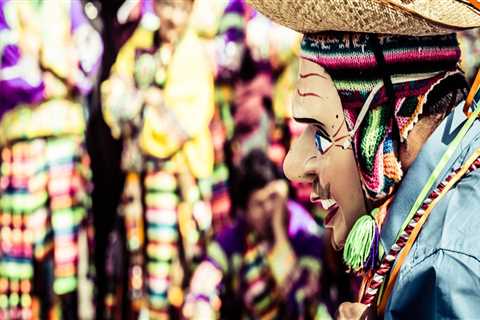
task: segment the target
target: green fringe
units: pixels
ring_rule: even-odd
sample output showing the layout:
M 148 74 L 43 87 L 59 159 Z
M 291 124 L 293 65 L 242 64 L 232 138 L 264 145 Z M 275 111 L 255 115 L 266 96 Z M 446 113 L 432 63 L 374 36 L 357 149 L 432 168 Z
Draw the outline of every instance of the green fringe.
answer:
M 356 272 L 361 270 L 366 260 L 368 259 L 375 233 L 375 226 L 376 222 L 372 214 L 367 214 L 360 217 L 355 223 L 347 238 L 343 253 L 343 259 L 348 268 Z

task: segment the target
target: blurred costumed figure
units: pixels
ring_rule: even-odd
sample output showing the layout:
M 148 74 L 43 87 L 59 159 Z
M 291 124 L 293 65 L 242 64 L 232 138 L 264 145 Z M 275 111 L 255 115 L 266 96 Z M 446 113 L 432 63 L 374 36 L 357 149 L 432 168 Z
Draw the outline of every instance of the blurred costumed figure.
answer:
M 266 151 L 280 168 L 289 142 L 290 133 L 285 120 L 288 115 L 289 101 L 295 80 L 296 62 L 296 54 L 299 44 L 299 38 L 296 33 L 273 23 L 253 10 L 244 0 L 229 0 L 221 18 L 216 43 L 216 61 L 217 65 L 216 88 L 216 102 L 217 108 L 214 132 L 220 132 L 215 136 L 216 146 L 216 158 L 213 208 L 216 209 L 216 202 L 225 203 L 224 199 L 228 200 L 228 182 L 235 183 L 235 169 L 247 153 L 256 147 Z M 228 221 L 229 205 L 222 205 L 217 213 L 214 209 L 214 223 L 218 220 Z M 224 129 L 219 131 L 218 126 Z
M 89 211 L 90 173 L 89 160 L 84 147 L 85 111 L 81 99 L 90 92 L 102 52 L 101 39 L 84 15 L 81 1 L 18 1 L 0 0 L 0 141 L 1 157 L 0 190 L 0 319 L 75 319 L 81 316 L 93 317 L 83 312 L 93 307 L 83 308 L 88 299 L 79 288 L 80 281 L 85 288 L 86 265 L 84 260 L 89 260 L 88 251 L 92 252 L 92 232 Z
M 467 79 L 472 84 L 476 74 L 479 70 L 480 64 L 480 32 L 477 28 L 472 30 L 468 30 L 458 33 L 458 38 L 460 46 L 462 52 L 461 63 L 461 67 L 464 71 Z
M 102 84 L 102 100 L 104 117 L 114 137 L 123 140 L 122 168 L 127 173 L 120 213 L 126 232 L 128 271 L 126 287 L 118 283 L 114 283 L 107 301 L 107 318 L 121 317 L 121 310 L 115 310 L 128 303 L 128 318 L 166 319 L 175 314 L 176 310 L 183 302 L 183 286 L 187 281 L 197 258 L 201 256 L 204 238 L 211 225 L 211 213 L 210 206 L 211 188 L 209 182 L 213 166 L 213 149 L 209 126 L 213 112 L 213 74 L 204 45 L 190 22 L 190 13 L 194 5 L 192 0 L 159 0 L 155 1 L 125 2 L 125 6 L 131 6 L 130 10 L 142 10 L 141 20 L 136 30 L 121 49 L 111 72 L 110 78 Z M 126 300 L 122 302 L 122 293 L 127 290 Z
M 317 316 L 329 319 L 326 309 L 318 300 L 323 248 L 321 237 L 321 230 L 301 205 L 288 199 L 288 184 L 282 178 L 276 166 L 263 151 L 255 149 L 241 162 L 238 184 L 234 186 L 241 208 L 235 223 L 216 236 L 215 240 L 209 244 L 206 257 L 196 270 L 192 279 L 183 314 L 188 319 L 312 319 Z

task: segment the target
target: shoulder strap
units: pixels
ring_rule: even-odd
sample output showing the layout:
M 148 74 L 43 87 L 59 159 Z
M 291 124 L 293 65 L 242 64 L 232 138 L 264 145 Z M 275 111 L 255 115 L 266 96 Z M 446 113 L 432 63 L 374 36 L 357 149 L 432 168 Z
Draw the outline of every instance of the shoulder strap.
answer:
M 381 297 L 378 309 L 378 314 L 383 315 L 387 304 L 400 270 L 414 243 L 421 229 L 434 207 L 453 186 L 467 173 L 476 169 L 479 164 L 480 150 L 477 150 L 458 171 L 455 172 L 453 176 L 447 177 L 447 181 L 443 186 L 440 193 L 437 194 L 416 224 L 404 247 L 399 254 L 391 273 L 387 284 Z M 473 102 L 478 100 L 478 96 L 480 92 L 480 70 L 476 77 L 473 85 L 470 91 L 465 104 L 464 111 L 469 117 L 473 115 L 467 110 L 472 106 Z M 475 115 L 473 116 L 478 116 L 478 110 Z M 476 109 L 480 109 L 476 106 L 473 107 Z
M 441 194 L 450 180 L 456 175 L 460 180 L 461 176 L 457 174 L 461 168 L 452 172 L 447 180 L 440 183 L 434 193 L 430 191 L 442 171 L 470 128 L 477 119 L 480 113 L 480 107 L 476 107 L 479 99 L 480 76 L 477 75 L 477 78 L 469 96 L 470 98 L 465 109 L 468 111 L 471 106 L 474 111 L 470 114 L 459 132 L 450 144 L 432 173 L 425 186 L 423 187 L 402 226 L 399 231 L 394 244 L 384 256 L 381 264 L 370 279 L 360 301 L 369 306 L 378 296 L 379 291 L 381 296 L 384 289 L 385 279 L 391 272 L 394 264 L 399 261 L 397 259 L 407 243 L 414 229 L 417 228 L 417 236 L 423 224 L 428 216 L 417 226 L 418 223 L 428 208 L 431 207 L 431 202 Z M 416 238 L 416 235 L 410 242 L 410 248 Z M 390 285 L 392 289 L 395 282 L 393 278 Z M 397 272 L 401 266 L 402 262 L 398 263 Z M 405 257 L 410 249 L 404 251 Z M 388 302 L 389 292 L 386 296 Z
M 395 283 L 399 273 L 400 269 L 409 253 L 419 233 L 434 207 L 455 184 L 466 174 L 476 169 L 480 164 L 480 149 L 474 152 L 474 153 L 459 170 L 448 176 L 445 181 L 446 183 L 440 193 L 434 195 L 435 190 L 429 198 L 433 199 L 429 206 L 425 211 L 425 212 L 418 221 L 413 230 L 405 246 L 399 255 L 393 268 L 378 307 L 379 314 L 383 314 Z

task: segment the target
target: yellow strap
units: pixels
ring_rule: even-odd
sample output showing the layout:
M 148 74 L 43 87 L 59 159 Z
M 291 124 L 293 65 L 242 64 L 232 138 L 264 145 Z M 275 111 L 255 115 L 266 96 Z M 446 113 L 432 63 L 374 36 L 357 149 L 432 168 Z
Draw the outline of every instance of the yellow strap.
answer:
M 420 219 L 413 230 L 405 246 L 401 251 L 397 259 L 390 276 L 379 305 L 378 310 L 379 315 L 383 315 L 388 301 L 402 265 L 405 259 L 408 255 L 423 225 L 434 207 L 453 186 L 463 177 L 470 167 L 480 156 L 480 148 L 470 157 L 460 170 L 446 185 L 438 197 L 433 200 Z

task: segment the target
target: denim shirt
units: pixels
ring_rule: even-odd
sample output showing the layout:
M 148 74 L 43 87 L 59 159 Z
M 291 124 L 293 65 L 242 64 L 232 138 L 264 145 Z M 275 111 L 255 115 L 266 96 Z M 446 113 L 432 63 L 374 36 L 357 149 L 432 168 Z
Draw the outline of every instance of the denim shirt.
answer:
M 387 305 L 384 315 L 385 319 L 432 319 L 449 318 L 476 319 L 480 318 L 480 196 L 476 189 L 480 187 L 480 168 L 463 177 L 444 197 L 433 209 L 402 266 Z M 461 104 L 448 116 L 434 132 L 422 148 L 417 158 L 408 171 L 395 197 L 382 230 L 381 243 L 387 252 L 392 245 L 418 195 L 450 143 L 454 138 L 466 120 Z M 432 188 L 436 187 L 453 169 L 462 165 L 474 151 L 480 148 L 480 122 L 476 120 Z

